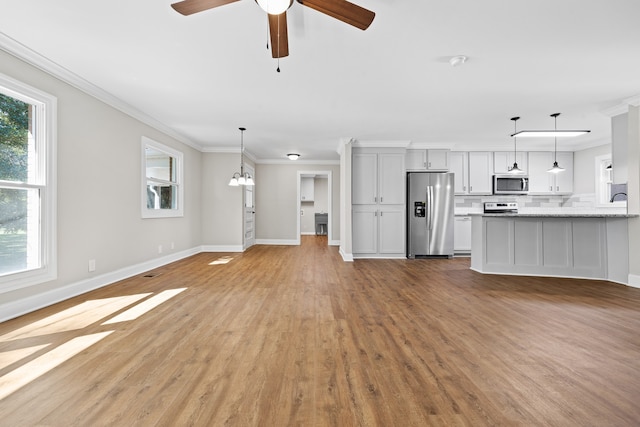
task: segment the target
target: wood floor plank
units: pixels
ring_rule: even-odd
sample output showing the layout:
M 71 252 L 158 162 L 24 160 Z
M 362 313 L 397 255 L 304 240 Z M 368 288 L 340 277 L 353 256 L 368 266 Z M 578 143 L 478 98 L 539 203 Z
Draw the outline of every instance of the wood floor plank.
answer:
M 640 290 L 603 281 L 482 275 L 469 269 L 469 259 L 363 260 L 345 263 L 324 236 L 303 236 L 302 246 L 255 246 L 240 254 L 202 253 L 126 280 L 0 324 L 0 380 L 52 352 L 57 358 L 71 340 L 108 333 L 104 338 L 25 385 L 0 400 L 0 420 L 5 425 L 85 426 L 90 425 L 182 426 L 503 426 L 524 425 L 575 426 L 639 426 L 640 364 Z M 173 291 L 172 297 L 134 319 L 109 323 L 120 314 L 160 294 Z

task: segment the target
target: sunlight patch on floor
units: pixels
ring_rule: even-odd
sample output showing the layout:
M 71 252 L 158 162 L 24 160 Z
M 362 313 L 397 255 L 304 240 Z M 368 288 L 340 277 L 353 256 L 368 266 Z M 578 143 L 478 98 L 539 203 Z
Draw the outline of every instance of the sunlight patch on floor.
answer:
M 229 263 L 234 258 L 231 256 L 223 256 L 214 261 L 208 264 L 211 265 L 221 265 Z
M 84 328 L 151 294 L 151 293 L 140 294 L 94 300 L 90 300 L 35 322 L 13 331 L 0 337 L 0 342 L 12 340 L 20 338 L 25 338 L 62 332 Z
M 177 288 L 179 289 L 166 290 L 148 299 L 107 321 L 101 324 L 105 325 L 122 322 L 134 320 L 166 301 L 172 298 L 188 288 Z
M 49 344 L 40 345 L 3 352 L 0 352 L 0 370 L 18 361 L 35 353 L 41 349 L 47 347 Z
M 4 398 L 37 378 L 53 369 L 89 347 L 103 339 L 114 331 L 105 332 L 82 336 L 74 338 L 41 356 L 17 368 L 0 378 L 0 400 Z

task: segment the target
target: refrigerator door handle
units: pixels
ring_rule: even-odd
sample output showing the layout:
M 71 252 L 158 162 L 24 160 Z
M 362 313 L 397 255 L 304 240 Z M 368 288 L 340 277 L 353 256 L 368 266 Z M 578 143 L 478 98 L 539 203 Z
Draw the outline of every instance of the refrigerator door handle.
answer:
M 427 190 L 428 210 L 428 222 L 427 226 L 430 231 L 432 230 L 433 212 L 433 187 L 428 185 Z

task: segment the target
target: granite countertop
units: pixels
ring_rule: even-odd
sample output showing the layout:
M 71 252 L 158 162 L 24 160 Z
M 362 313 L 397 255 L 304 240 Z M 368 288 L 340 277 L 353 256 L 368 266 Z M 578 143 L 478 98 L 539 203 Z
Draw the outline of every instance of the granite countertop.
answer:
M 612 213 L 601 212 L 577 213 L 571 213 L 551 212 L 549 213 L 476 213 L 471 213 L 468 215 L 491 217 L 501 217 L 544 218 L 617 218 L 632 218 L 640 216 L 636 214 Z

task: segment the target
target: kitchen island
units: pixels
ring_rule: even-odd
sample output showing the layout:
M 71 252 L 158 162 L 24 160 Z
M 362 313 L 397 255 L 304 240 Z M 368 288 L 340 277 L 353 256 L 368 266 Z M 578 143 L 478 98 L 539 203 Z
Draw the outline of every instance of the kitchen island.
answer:
M 628 284 L 628 218 L 634 215 L 598 213 L 582 213 L 488 214 L 472 214 L 472 236 L 471 269 L 482 273 L 545 276 L 603 279 Z

